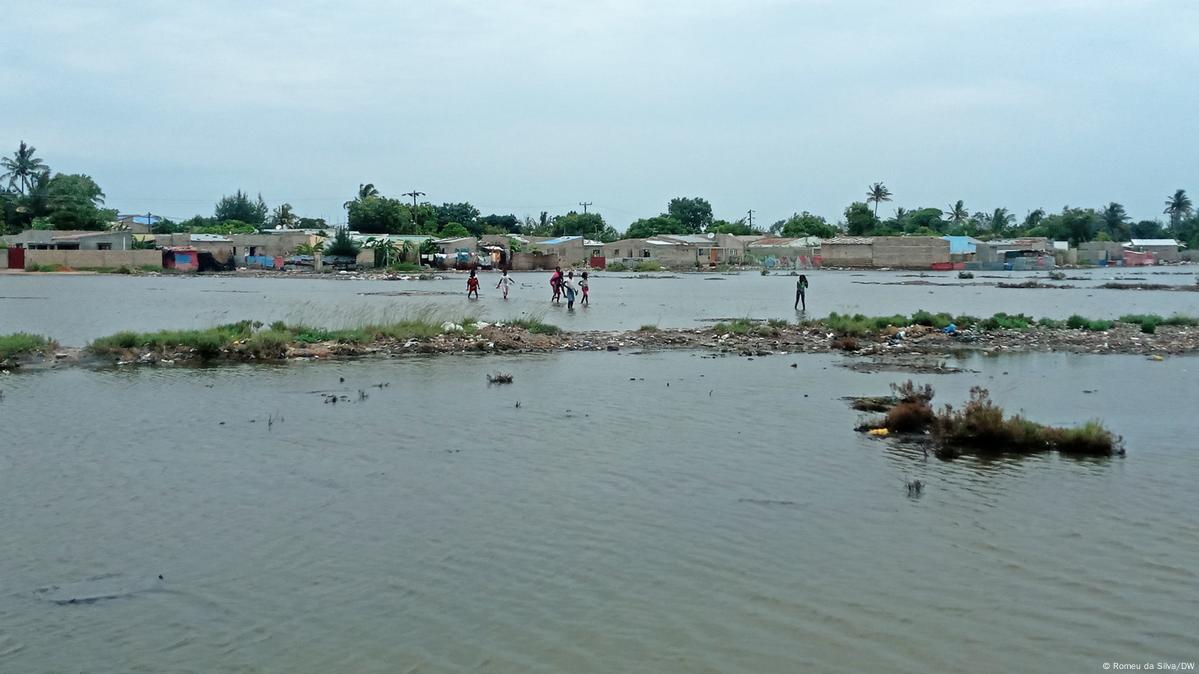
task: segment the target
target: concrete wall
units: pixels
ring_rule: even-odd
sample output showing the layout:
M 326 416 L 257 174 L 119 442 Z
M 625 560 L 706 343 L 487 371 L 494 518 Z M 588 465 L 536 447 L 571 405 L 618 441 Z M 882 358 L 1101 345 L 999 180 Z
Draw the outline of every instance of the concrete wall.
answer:
M 839 243 L 824 241 L 821 247 L 821 257 L 823 266 L 842 267 L 869 267 L 873 265 L 872 243 Z
M 1119 242 L 1090 241 L 1078 245 L 1078 262 L 1086 264 L 1098 264 L 1105 260 L 1113 261 L 1123 259 L 1123 245 Z
M 546 270 L 552 269 L 559 265 L 559 257 L 555 254 L 545 254 L 523 253 L 512 253 L 510 263 L 513 271 Z
M 874 237 L 872 248 L 872 267 L 893 267 L 927 269 L 934 263 L 946 263 L 950 261 L 950 242 L 940 237 L 911 236 L 913 237 Z M 822 258 L 827 261 L 827 255 Z
M 251 254 L 251 248 L 255 249 L 253 254 L 260 256 L 285 256 L 292 255 L 297 247 L 313 241 L 314 237 L 302 231 L 282 231 L 274 234 L 239 234 L 230 236 L 231 242 L 227 244 L 218 244 L 224 246 L 232 246 L 234 256 L 241 257 Z M 201 248 L 199 243 L 192 243 L 199 249 L 208 250 L 207 248 Z
M 0 248 L 0 269 L 8 269 L 8 250 L 5 248 Z
M 26 250 L 25 255 L 26 269 L 39 265 L 58 265 L 76 269 L 116 268 L 123 266 L 133 268 L 147 266 L 162 268 L 162 252 L 157 250 L 113 250 L 109 251 L 91 250 Z
M 1182 258 L 1177 246 L 1141 246 L 1136 248 L 1137 250 L 1152 253 L 1158 262 L 1176 262 L 1182 259 Z

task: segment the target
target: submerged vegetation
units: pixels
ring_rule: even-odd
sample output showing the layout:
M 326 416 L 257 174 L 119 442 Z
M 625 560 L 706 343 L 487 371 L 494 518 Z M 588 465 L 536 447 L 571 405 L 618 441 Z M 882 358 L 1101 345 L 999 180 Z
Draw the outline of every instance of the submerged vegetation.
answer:
M 935 442 L 937 455 L 942 458 L 955 458 L 966 451 L 1024 453 L 1055 451 L 1065 454 L 1085 456 L 1108 456 L 1124 453 L 1122 440 L 1095 419 L 1075 428 L 1057 428 L 1034 422 L 1020 415 L 1007 416 L 1002 408 L 993 401 L 988 390 L 980 387 L 972 387 L 969 400 L 960 410 L 949 405 L 936 412 L 931 403 L 934 393 L 931 385 L 917 386 L 910 380 L 902 384 L 892 386 L 892 397 L 854 399 L 851 404 L 856 409 L 881 412 L 885 415 L 877 421 L 859 426 L 859 430 L 881 435 L 893 433 L 928 435 Z

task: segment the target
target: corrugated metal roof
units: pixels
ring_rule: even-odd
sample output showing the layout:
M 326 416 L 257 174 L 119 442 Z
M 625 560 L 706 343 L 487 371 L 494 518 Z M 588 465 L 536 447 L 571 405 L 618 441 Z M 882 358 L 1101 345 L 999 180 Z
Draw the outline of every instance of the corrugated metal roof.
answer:
M 1134 246 L 1177 246 L 1180 244 L 1174 239 L 1131 239 L 1131 244 Z
M 223 242 L 221 243 L 231 242 L 231 239 L 224 235 L 216 234 L 194 233 L 190 235 L 190 241 L 195 242 Z
M 873 243 L 873 237 L 836 237 L 831 239 L 827 239 L 822 242 L 826 245 L 830 244 L 839 245 L 864 245 Z
M 576 240 L 582 239 L 582 236 L 564 236 L 540 241 L 539 243 L 545 245 L 557 245 Z

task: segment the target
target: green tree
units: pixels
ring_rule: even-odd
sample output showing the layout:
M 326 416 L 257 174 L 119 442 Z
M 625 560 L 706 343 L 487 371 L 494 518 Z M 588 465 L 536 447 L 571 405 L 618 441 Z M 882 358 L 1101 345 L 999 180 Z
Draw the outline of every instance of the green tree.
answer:
M 1171 197 L 1166 200 L 1166 207 L 1163 213 L 1170 216 L 1171 229 L 1177 230 L 1181 221 L 1192 214 L 1194 210 L 1192 201 L 1183 189 L 1178 189 Z
M 1153 220 L 1142 220 L 1132 225 L 1131 224 L 1130 238 L 1147 239 L 1162 238 L 1166 238 L 1166 232 L 1161 223 Z
M 356 257 L 360 251 L 360 247 L 353 241 L 347 229 L 338 229 L 337 233 L 325 248 L 325 254 L 333 256 Z
M 992 212 L 987 219 L 990 230 L 997 236 L 1003 236 L 1007 234 L 1009 229 L 1014 221 L 1014 216 L 1005 208 L 997 208 Z
M 931 207 L 918 209 L 907 213 L 904 219 L 904 231 L 909 234 L 934 235 L 944 232 L 947 228 L 947 224 L 942 218 L 943 210 Z
M 680 233 L 696 234 L 704 232 L 713 222 L 712 208 L 708 200 L 698 197 L 691 198 L 685 197 L 675 197 L 668 204 L 667 214 L 682 225 L 685 231 Z
M 298 217 L 294 214 L 293 207 L 288 203 L 283 203 L 274 209 L 269 219 L 269 223 L 272 227 L 288 229 L 294 228 L 298 222 Z
M 846 231 L 853 236 L 862 236 L 871 234 L 878 228 L 879 222 L 877 217 L 864 202 L 855 202 L 845 209 Z
M 639 219 L 628 226 L 625 234 L 626 238 L 647 238 L 664 234 L 685 234 L 690 233 L 682 223 L 668 215 L 663 214 L 655 217 Z
M 891 201 L 892 194 L 886 186 L 881 182 L 874 182 L 868 189 L 866 203 L 874 202 L 874 215 L 877 221 L 877 212 L 879 204 L 884 201 Z
M 951 205 L 948 212 L 949 222 L 952 226 L 960 226 L 965 224 L 969 219 L 969 214 L 968 210 L 964 205 L 964 200 L 957 200 L 955 204 Z
M 5 171 L 0 180 L 7 180 L 9 190 L 26 196 L 33 188 L 38 176 L 44 174 L 48 175 L 50 170 L 43 160 L 35 156 L 36 148 L 32 146 L 27 145 L 25 141 L 21 141 L 18 149 L 11 158 L 6 157 L 0 160 L 0 165 Z
M 1091 209 L 1065 207 L 1061 213 L 1052 215 L 1046 217 L 1044 223 L 1047 235 L 1056 240 L 1069 240 L 1071 244 L 1076 246 L 1081 243 L 1092 240 L 1102 226 L 1103 221 L 1100 215 Z
M 492 214 L 480 218 L 479 220 L 483 227 L 485 233 L 520 233 L 521 229 L 520 221 L 513 215 L 502 215 Z
M 740 219 L 734 222 L 730 222 L 723 220 L 714 220 L 707 230 L 710 233 L 720 233 L 738 236 L 763 235 L 762 231 L 750 227 L 747 223 L 745 219 Z M 778 221 L 780 225 L 785 221 Z
M 453 238 L 460 238 L 472 236 L 470 230 L 460 223 L 450 222 L 443 226 L 438 233 L 439 237 L 444 239 Z
M 614 230 L 607 225 L 600 213 L 579 213 L 575 211 L 571 211 L 566 214 L 553 217 L 552 223 L 552 236 L 583 236 L 589 239 L 602 240 L 616 240 L 606 238 L 610 235 L 617 236 Z
M 103 208 L 105 194 L 90 176 L 79 174 L 60 174 L 53 175 L 48 182 L 47 189 L 48 219 L 56 229 L 100 230 L 105 228 L 116 219 L 116 211 Z
M 357 195 L 355 199 L 343 203 L 343 208 L 349 208 L 354 201 L 361 201 L 369 198 L 382 196 L 372 183 L 359 184 Z
M 821 238 L 830 238 L 835 237 L 837 233 L 836 229 L 821 216 L 813 214 L 807 211 L 795 214 L 784 220 L 776 222 L 770 229 L 771 233 L 784 237 L 798 238 L 811 236 Z
M 1122 205 L 1116 202 L 1110 202 L 1100 213 L 1103 223 L 1103 231 L 1107 233 L 1111 240 L 1118 241 L 1124 241 L 1128 239 L 1131 230 L 1129 224 L 1130 219 Z
M 217 221 L 235 220 L 253 225 L 264 225 L 269 210 L 260 193 L 256 201 L 251 200 L 248 195 L 239 189 L 234 195 L 222 197 L 217 203 L 214 210 L 214 216 Z
M 327 223 L 324 218 L 318 218 L 300 217 L 297 222 L 297 228 L 302 229 L 323 229 L 327 227 Z
M 441 228 L 450 223 L 457 223 L 465 227 L 473 237 L 482 235 L 483 226 L 479 221 L 480 211 L 467 201 L 458 203 L 444 203 L 440 206 L 434 207 L 437 226 Z
M 417 228 L 411 217 L 410 206 L 396 199 L 374 196 L 350 202 L 348 208 L 348 225 L 351 230 L 367 234 L 417 234 Z
M 1022 225 L 1022 229 L 1029 230 L 1039 227 L 1046 216 L 1046 211 L 1042 208 L 1038 208 L 1029 212 L 1024 219 Z

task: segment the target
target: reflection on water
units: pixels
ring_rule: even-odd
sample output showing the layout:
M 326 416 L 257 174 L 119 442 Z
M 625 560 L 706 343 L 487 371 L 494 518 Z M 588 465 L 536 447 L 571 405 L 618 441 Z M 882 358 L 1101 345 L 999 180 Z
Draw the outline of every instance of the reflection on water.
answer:
M 1052 456 L 947 462 L 851 432 L 858 416 L 840 397 L 885 392 L 891 377 L 850 373 L 832 356 L 708 359 L 685 353 L 637 354 L 578 353 L 532 357 L 457 357 L 208 369 L 66 370 L 0 378 L 2 573 L 0 580 L 0 671 L 543 671 L 992 671 L 1065 666 L 1070 672 L 1097 668 L 1102 661 L 1194 660 L 1199 609 L 1199 507 L 1192 497 L 1196 446 L 1185 423 L 1199 390 L 1195 360 L 1049 355 L 969 359 L 974 374 L 930 376 L 940 402 L 961 401 L 973 383 L 988 385 L 1000 403 L 1051 424 L 1101 417 L 1128 439 L 1127 458 L 1083 462 Z M 498 368 L 515 374 L 513 385 L 488 387 L 484 374 Z M 906 494 L 909 478 L 928 485 L 918 499 Z M 344 392 L 348 402 L 326 405 L 321 392 Z M 91 603 L 56 603 L 45 598 L 95 597 Z
M 794 278 L 780 273 L 765 277 L 749 272 L 734 275 L 688 274 L 635 278 L 629 275 L 598 273 L 591 282 L 592 306 L 573 310 L 551 304 L 547 273 L 516 273 L 518 284 L 508 301 L 501 300 L 487 271 L 483 276 L 481 300 L 465 300 L 465 276 L 450 274 L 442 281 L 370 281 L 288 278 L 65 276 L 0 275 L 0 334 L 23 330 L 50 335 L 67 345 L 82 345 L 91 339 L 119 331 L 202 327 L 243 319 L 300 321 L 330 327 L 398 317 L 422 307 L 436 307 L 452 313 L 471 312 L 495 321 L 531 314 L 573 330 L 635 329 L 648 323 L 670 328 L 708 325 L 712 320 L 742 317 L 794 319 Z M 1000 311 L 1063 318 L 1075 313 L 1093 317 L 1115 317 L 1130 313 L 1195 313 L 1198 295 L 1189 292 L 1109 290 L 1093 287 L 1118 277 L 1151 283 L 1191 285 L 1196 278 L 1186 266 L 1159 270 L 1071 270 L 1069 275 L 1088 279 L 1062 281 L 1074 289 L 1000 289 L 989 283 L 1037 277 L 1034 273 L 980 274 L 975 280 L 959 280 L 954 273 L 919 275 L 912 272 L 811 272 L 807 301 L 810 317 L 822 317 L 831 311 L 885 315 L 922 309 L 987 316 Z M 899 285 L 913 282 L 939 285 Z

